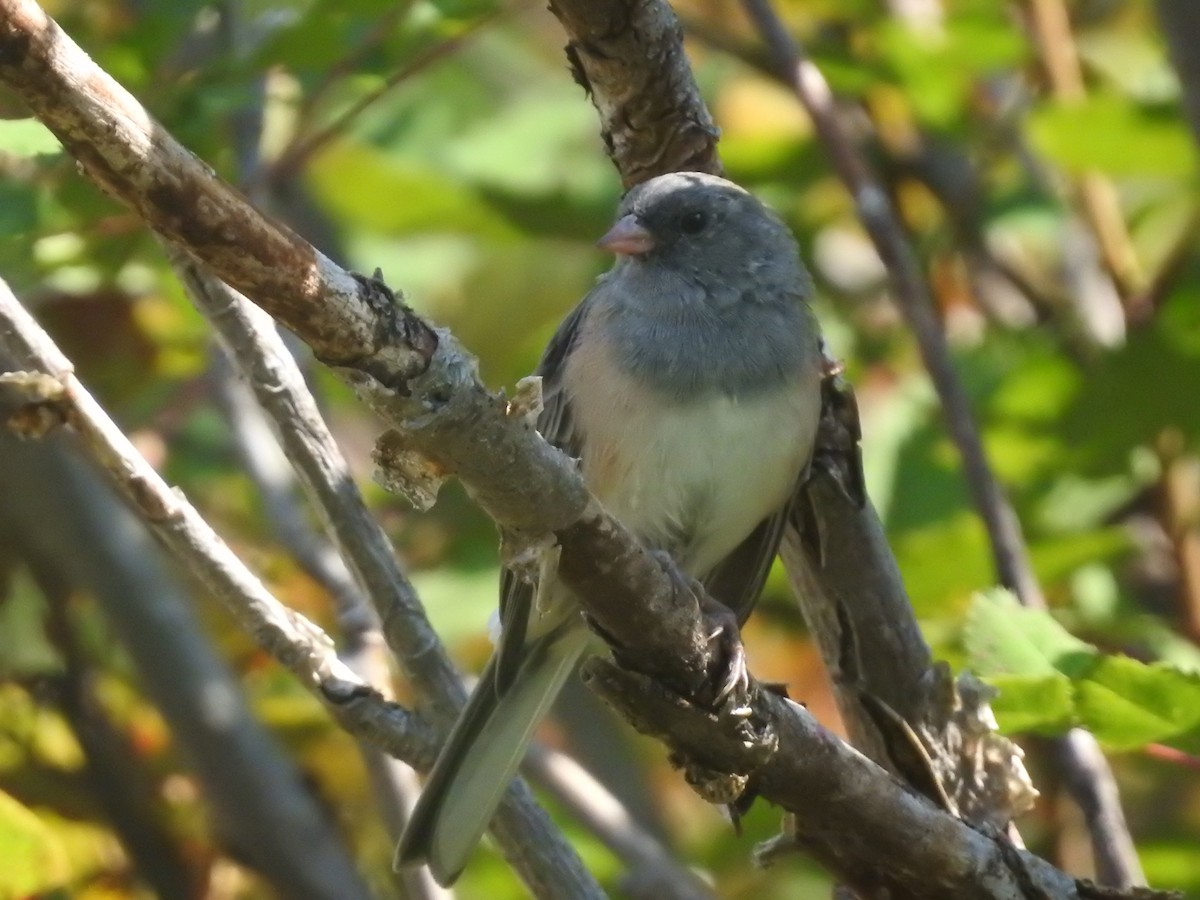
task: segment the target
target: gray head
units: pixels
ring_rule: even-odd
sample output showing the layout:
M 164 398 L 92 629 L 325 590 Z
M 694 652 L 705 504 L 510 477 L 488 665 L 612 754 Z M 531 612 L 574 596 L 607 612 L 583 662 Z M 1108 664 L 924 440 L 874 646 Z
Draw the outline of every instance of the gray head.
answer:
M 808 281 L 793 237 L 781 220 L 750 193 L 721 177 L 691 172 L 662 175 L 635 187 L 626 194 L 618 210 L 618 222 L 597 244 L 619 254 L 618 267 L 637 270 L 668 271 L 675 277 L 707 286 L 707 305 L 720 307 L 754 299 L 732 289 L 752 285 L 763 295 L 809 294 Z
M 800 367 L 817 364 L 817 330 L 806 302 L 811 296 L 810 280 L 800 260 L 796 242 L 782 221 L 747 191 L 724 179 L 700 173 L 675 173 L 654 178 L 632 189 L 620 204 L 617 222 L 597 244 L 617 254 L 618 261 L 591 296 L 592 321 L 607 333 L 617 346 L 623 367 L 664 391 L 684 398 L 716 389 L 737 394 L 765 389 L 795 375 Z

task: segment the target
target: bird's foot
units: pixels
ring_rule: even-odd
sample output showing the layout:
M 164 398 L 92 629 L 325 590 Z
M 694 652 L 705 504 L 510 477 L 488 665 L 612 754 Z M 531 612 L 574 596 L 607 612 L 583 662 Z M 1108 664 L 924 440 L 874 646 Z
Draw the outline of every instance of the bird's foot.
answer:
M 742 643 L 736 614 L 726 606 L 708 595 L 702 584 L 684 573 L 667 551 L 651 551 L 672 580 L 676 591 L 684 596 L 690 596 L 696 600 L 706 624 L 708 642 L 717 644 L 715 658 L 719 666 L 719 679 L 715 683 L 714 708 L 742 718 L 750 714 L 749 701 L 750 676 L 747 669 L 745 649 Z
M 717 643 L 717 657 L 721 666 L 721 676 L 713 705 L 731 715 L 741 717 L 750 716 L 750 678 L 736 614 L 722 603 L 701 593 L 700 598 L 701 611 L 709 628 L 708 641 Z

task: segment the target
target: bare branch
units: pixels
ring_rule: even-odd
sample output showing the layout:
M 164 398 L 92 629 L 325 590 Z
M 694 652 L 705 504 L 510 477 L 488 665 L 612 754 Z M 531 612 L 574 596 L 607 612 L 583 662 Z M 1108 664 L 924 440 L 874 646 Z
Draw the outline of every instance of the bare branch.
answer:
M 690 777 L 702 780 L 717 773 L 748 772 L 752 789 L 789 809 L 804 811 L 794 817 L 797 832 L 789 837 L 863 896 L 933 900 L 966 897 L 1012 898 L 1081 896 L 1074 881 L 1042 860 L 1012 847 L 1006 838 L 976 830 L 943 813 L 823 729 L 799 705 L 762 691 L 747 722 L 779 743 L 777 750 L 764 752 L 762 745 L 714 728 L 711 714 L 664 691 L 655 683 L 595 658 L 584 665 L 585 679 L 643 731 L 665 741 L 688 762 Z
M 227 351 L 217 350 L 210 370 L 217 383 L 217 396 L 242 464 L 253 482 L 276 535 L 295 561 L 331 595 L 342 645 L 338 655 L 354 673 L 388 700 L 395 700 L 388 651 L 377 616 L 332 544 L 312 528 L 296 491 L 296 478 L 250 387 L 237 377 Z M 421 786 L 414 771 L 376 745 L 360 739 L 357 744 L 372 787 L 373 798 L 393 841 L 400 837 Z M 411 868 L 395 874 L 411 900 L 428 900 L 453 896 L 435 882 L 426 868 Z M 263 387 L 283 391 L 281 384 Z M 327 518 L 336 517 L 338 510 L 330 510 Z
M 0 343 L 24 370 L 1 374 L 0 382 L 24 394 L 27 403 L 10 422 L 10 427 L 27 436 L 36 437 L 60 423 L 68 423 L 92 457 L 98 462 L 126 501 L 130 503 L 162 543 L 187 565 L 191 573 L 234 614 L 242 627 L 282 665 L 321 698 L 344 697 L 366 686 L 335 657 L 331 640 L 316 625 L 280 604 L 220 539 L 181 494 L 167 485 L 120 431 L 73 374 L 71 364 L 21 306 L 6 285 L 0 281 Z
M 858 213 L 891 277 L 896 300 L 915 334 L 924 362 L 945 409 L 947 425 L 963 459 L 969 487 L 987 529 L 1000 582 L 1038 605 L 1044 605 L 1023 541 L 1018 520 L 990 469 L 965 391 L 952 366 L 946 340 L 918 260 L 909 245 L 902 226 L 885 192 L 879 185 L 836 116 L 831 91 L 822 74 L 782 26 L 766 0 L 742 0 L 774 53 L 779 67 L 788 74 L 789 82 L 810 115 L 834 166 L 854 198 Z
M 1033 570 L 1017 516 L 990 468 L 964 387 L 953 367 L 943 331 L 937 319 L 928 288 L 898 217 L 850 138 L 834 115 L 832 95 L 823 75 L 790 36 L 772 10 L 769 0 L 742 0 L 744 5 L 774 53 L 781 71 L 788 73 L 796 94 L 809 113 L 836 169 L 855 199 L 859 214 L 892 278 L 896 299 L 916 337 L 924 362 L 943 405 L 948 427 L 962 458 L 967 483 L 987 531 L 1000 583 L 1012 589 L 1024 605 L 1043 609 L 1046 603 Z M 1089 821 L 1097 857 L 1109 854 L 1098 866 L 1105 877 L 1122 887 L 1145 882 L 1119 803 L 1111 772 L 1092 735 L 1076 730 L 1056 744 L 1056 756 L 1080 796 L 1084 809 L 1096 811 Z
M 853 885 L 889 887 L 897 897 L 1026 896 L 1030 884 L 1061 897 L 1080 896 L 1077 884 L 1044 862 L 970 828 L 911 794 L 876 766 L 817 727 L 803 711 L 753 687 L 750 714 L 718 717 L 680 698 L 703 690 L 712 659 L 697 606 L 676 596 L 674 580 L 588 494 L 574 465 L 534 433 L 523 414 L 487 392 L 478 381 L 472 360 L 446 331 L 434 333 L 410 312 L 378 301 L 387 295 L 381 285 L 366 282 L 348 312 L 333 305 L 320 316 L 356 318 L 365 308 L 379 315 L 371 340 L 356 347 L 366 352 L 327 356 L 344 362 L 336 370 L 396 430 L 385 447 L 394 471 L 421 500 L 444 474 L 454 473 L 505 531 L 510 549 L 555 540 L 561 548 L 560 577 L 584 602 L 588 615 L 612 638 L 618 659 L 642 673 L 634 676 L 598 662 L 589 671 L 604 693 L 646 723 L 669 724 L 672 741 L 703 780 L 705 767 L 719 784 L 749 778 L 761 795 L 797 813 L 799 837 L 842 878 Z M 0 78 L 24 95 L 38 93 L 38 84 L 23 78 L 21 60 L 32 44 L 20 41 L 7 18 L 0 33 Z M 309 339 L 321 320 L 284 306 L 300 336 Z M 554 893 L 542 882 L 533 885 L 541 896 L 591 896 L 587 882 Z M 880 823 L 891 823 L 890 838 L 875 845 Z M 17 0 L 0 0 L 0 11 L 26 5 Z M 54 111 L 41 101 L 37 112 L 54 121 Z M 115 185 L 136 195 L 138 185 L 126 181 Z M 205 258 L 225 278 L 220 257 Z M 125 200 L 141 210 L 146 200 L 130 195 Z M 425 487 L 412 489 L 411 474 L 422 476 Z M 657 4 L 636 4 L 653 10 L 656 21 L 663 21 Z M 224 223 L 231 236 L 241 227 L 233 220 Z M 68 105 L 74 98 L 60 92 L 55 102 Z M 622 693 L 641 697 L 633 704 L 622 702 Z M 146 156 L 139 164 L 153 168 L 156 159 Z M 914 835 L 932 835 L 930 842 L 914 841 Z M 338 332 L 353 338 L 359 331 L 343 328 Z M 682 118 L 693 122 L 694 103 Z M 616 108 L 603 98 L 601 112 Z M 83 131 L 100 141 L 105 134 Z
M 504 12 L 499 8 L 476 19 L 463 31 L 430 48 L 386 77 L 382 83 L 356 101 L 327 124 L 314 132 L 298 136 L 270 166 L 267 175 L 269 179 L 290 177 L 331 140 L 345 133 L 349 125 L 365 111 L 402 83 L 433 64 L 457 52 L 486 26 L 494 22 Z
M 131 207 L 160 234 L 187 248 L 190 253 L 222 273 L 224 281 L 256 297 L 267 312 L 303 337 L 321 358 L 345 361 L 368 357 L 390 337 L 385 327 L 394 321 L 379 304 L 388 300 L 365 290 L 364 285 L 285 227 L 256 213 L 242 196 L 160 127 L 131 95 L 102 70 L 31 0 L 0 1 L 0 80 L 19 95 L 106 193 Z M 413 345 L 422 348 L 407 359 L 409 367 L 419 370 L 431 348 L 432 334 L 414 335 Z
M 0 525 L 8 546 L 18 548 L 21 556 L 93 596 L 137 671 L 141 685 L 171 727 L 185 765 L 201 787 L 217 839 L 283 896 L 340 899 L 363 895 L 349 886 L 358 880 L 351 859 L 297 771 L 245 703 L 235 679 L 220 660 L 191 609 L 191 597 L 166 566 L 144 527 L 64 441 L 49 437 L 35 445 L 0 430 Z M 411 733 L 411 717 L 395 719 L 395 734 Z M 427 757 L 433 756 L 433 735 L 426 729 L 423 736 Z M 6 355 L 1 369 L 12 368 Z M 12 409 L 5 391 L 5 412 Z
M 639 826 L 619 800 L 572 757 L 535 743 L 530 749 L 522 766 L 523 772 L 548 792 L 625 864 L 629 872 L 622 880 L 622 893 L 636 900 L 711 900 L 715 894 L 694 873 L 681 866 L 658 840 Z
M 550 0 L 550 8 L 562 24 L 569 38 L 566 52 L 576 81 L 589 93 L 600 117 L 602 138 L 626 188 L 656 175 L 673 171 L 699 171 L 721 174 L 716 148 L 718 132 L 696 86 L 682 46 L 681 29 L 673 11 L 665 2 L 631 2 L 627 0 Z
M 4 374 L 3 382 L 24 391 L 31 400 L 14 425 L 32 435 L 61 421 L 67 421 L 115 486 L 164 545 L 232 612 L 246 632 L 318 697 L 341 724 L 354 735 L 378 742 L 399 758 L 426 770 L 432 765 L 434 743 L 424 725 L 393 704 L 388 703 L 336 658 L 331 640 L 313 623 L 279 603 L 220 539 L 180 493 L 171 489 L 138 453 L 72 374 L 70 363 L 0 281 L 0 343 L 29 371 Z M 599 888 L 541 811 L 534 806 L 524 785 L 514 785 L 493 826 L 503 850 L 539 897 L 599 897 Z
M 1139 285 L 1142 278 L 1141 267 L 1127 229 L 1114 183 L 1098 172 L 1089 171 L 1075 180 L 1075 186 L 1086 218 L 1099 246 L 1106 267 L 1120 289 L 1122 300 L 1127 299 Z M 1026 0 L 1030 22 L 1042 59 L 1053 96 L 1063 103 L 1077 103 L 1085 99 L 1086 93 L 1082 69 L 1070 23 L 1069 13 L 1063 0 Z
M 168 253 L 193 302 L 216 330 L 269 419 L 295 471 L 300 475 L 340 552 L 352 568 L 355 580 L 348 587 L 339 576 L 340 591 L 351 590 L 354 609 L 344 611 L 344 627 L 350 637 L 374 626 L 375 617 L 387 623 L 385 638 L 419 688 L 435 702 L 436 716 L 444 725 L 452 721 L 465 696 L 460 679 L 437 639 L 412 586 L 401 570 L 386 534 L 371 515 L 352 478 L 347 463 L 323 419 L 296 362 L 269 316 L 235 291 L 213 278 L 177 249 Z M 367 605 L 367 600 L 376 605 L 373 612 Z

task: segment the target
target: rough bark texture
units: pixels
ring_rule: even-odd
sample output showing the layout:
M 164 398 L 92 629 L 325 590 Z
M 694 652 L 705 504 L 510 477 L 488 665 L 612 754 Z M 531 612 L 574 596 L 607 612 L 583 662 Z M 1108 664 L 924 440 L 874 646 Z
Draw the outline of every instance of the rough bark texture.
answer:
M 388 312 L 389 298 L 343 270 L 280 223 L 250 211 L 245 198 L 166 132 L 126 91 L 91 61 L 35 3 L 8 0 L 0 5 L 0 81 L 16 92 L 80 163 L 90 178 L 113 198 L 133 208 L 158 233 L 187 248 L 191 255 L 222 272 L 226 282 L 251 296 L 274 317 L 305 337 L 318 356 L 333 360 L 360 359 L 397 337 L 389 331 L 397 322 Z M 432 336 L 425 334 L 403 335 L 421 350 L 409 364 L 419 368 Z
M 446 331 L 435 332 L 409 311 L 395 306 L 382 286 L 333 270 L 327 260 L 294 245 L 298 238 L 262 223 L 231 190 L 205 185 L 216 180 L 179 152 L 129 96 L 103 77 L 73 44 L 48 54 L 49 43 L 70 44 L 28 0 L 0 0 L 0 80 L 20 94 L 84 161 L 88 172 L 150 223 L 276 315 L 319 352 L 392 429 L 380 455 L 416 500 L 430 503 L 440 478 L 453 473 L 504 530 L 511 559 L 522 560 L 557 543 L 560 574 L 612 642 L 622 665 L 637 672 L 593 666 L 592 677 L 625 712 L 672 743 L 700 785 L 717 793 L 746 780 L 764 797 L 796 814 L 796 838 L 842 878 L 873 896 L 884 886 L 896 897 L 1028 897 L 1033 884 L 1057 897 L 1081 896 L 1070 877 L 937 809 L 815 724 L 804 711 L 751 685 L 747 710 L 709 711 L 702 677 L 713 665 L 698 607 L 678 603 L 674 582 L 590 497 L 573 462 L 544 442 L 531 427 L 527 396 L 508 404 L 480 385 L 473 360 Z M 663 3 L 558 3 L 554 6 L 572 36 L 575 58 L 597 100 L 611 148 L 628 184 L 669 168 L 714 168 L 713 135 L 677 46 L 633 44 L 627 64 L 632 71 L 663 66 L 656 80 L 635 80 L 638 93 L 670 95 L 677 113 L 639 120 L 618 82 L 603 81 L 620 27 L 654 22 L 663 40 L 679 41 Z M 849 580 L 848 568 L 878 567 L 877 587 L 901 622 L 911 618 L 891 560 L 877 534 L 857 541 L 869 558 L 823 556 L 821 535 L 833 527 L 862 528 L 861 512 L 832 506 L 798 541 L 826 595 L 841 597 L 831 621 L 854 612 L 859 580 Z M 126 473 L 115 471 L 148 521 L 171 527 L 180 511 L 170 498 L 145 489 L 151 473 Z M 205 208 L 199 233 L 154 199 L 165 181 L 199 179 L 166 192 L 173 204 L 185 197 Z M 247 628 L 268 644 L 298 623 L 268 608 L 265 629 L 250 621 Z M 326 675 L 329 661 L 316 651 L 289 661 L 308 684 Z M 928 678 L 928 655 L 922 644 L 905 648 L 906 684 Z M 853 666 L 840 650 L 833 655 L 858 678 L 897 676 L 872 667 L 860 648 Z M 872 613 L 873 623 L 841 629 L 843 644 L 861 641 L 893 612 Z M 836 422 L 823 440 L 853 457 Z M 131 160 L 129 146 L 142 147 L 136 176 L 116 164 Z M 581 880 L 556 896 L 591 896 L 595 892 Z M 645 145 L 693 147 L 692 151 L 640 153 Z M 905 713 L 886 700 L 880 707 L 882 718 Z M 273 253 L 279 246 L 296 250 L 284 265 Z M 555 897 L 552 885 L 536 882 L 535 893 Z M 890 697 L 871 685 L 856 688 Z M 844 585 L 827 583 L 840 572 Z M 916 632 L 904 625 L 905 643 Z M 615 9 L 625 18 L 603 18 Z
M 606 149 L 619 171 L 627 188 L 665 172 L 690 170 L 721 174 L 722 170 L 716 149 L 719 132 L 700 96 L 682 47 L 681 27 L 667 3 L 632 0 L 551 0 L 550 6 L 570 38 L 566 51 L 575 80 L 587 91 L 598 112 Z

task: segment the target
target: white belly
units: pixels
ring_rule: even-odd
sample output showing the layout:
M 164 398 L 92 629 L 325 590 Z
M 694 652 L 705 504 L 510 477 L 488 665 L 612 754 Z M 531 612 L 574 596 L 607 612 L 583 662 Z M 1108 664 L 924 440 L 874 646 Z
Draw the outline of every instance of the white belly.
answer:
M 683 405 L 633 386 L 627 376 L 595 378 L 597 364 L 608 368 L 600 353 L 575 351 L 564 374 L 575 423 L 583 438 L 582 468 L 585 479 L 604 506 L 650 546 L 671 551 L 689 574 L 702 578 L 764 519 L 785 503 L 810 455 L 819 413 L 819 389 L 815 372 L 775 389 L 740 400 L 725 396 L 708 396 Z

